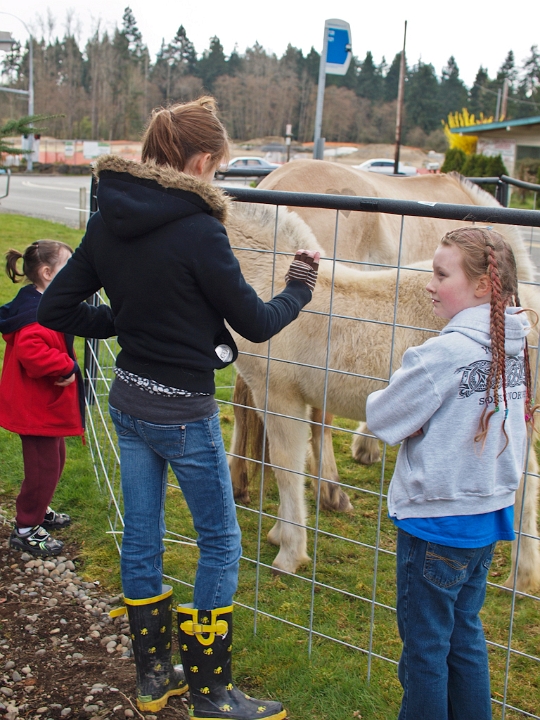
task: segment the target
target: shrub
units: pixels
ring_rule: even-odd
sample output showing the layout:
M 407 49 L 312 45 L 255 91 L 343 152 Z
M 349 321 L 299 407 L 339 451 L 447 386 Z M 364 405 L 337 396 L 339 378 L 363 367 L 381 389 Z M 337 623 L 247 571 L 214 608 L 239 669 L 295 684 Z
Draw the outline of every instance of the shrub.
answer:
M 467 157 L 464 151 L 459 148 L 455 147 L 447 150 L 444 162 L 441 168 L 441 172 L 447 173 L 453 171 L 462 172 L 462 168 L 466 162 Z

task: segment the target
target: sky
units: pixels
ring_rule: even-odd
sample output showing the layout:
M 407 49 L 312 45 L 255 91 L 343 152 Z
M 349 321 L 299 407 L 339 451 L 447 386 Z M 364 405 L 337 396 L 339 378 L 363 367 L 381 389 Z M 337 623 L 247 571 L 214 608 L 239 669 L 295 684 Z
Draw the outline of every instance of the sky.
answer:
M 406 50 L 408 64 L 413 65 L 420 59 L 433 64 L 438 76 L 451 54 L 455 57 L 463 80 L 470 88 L 480 64 L 487 68 L 490 77 L 494 77 L 510 49 L 514 51 L 517 65 L 530 54 L 531 45 L 540 45 L 538 0 L 522 0 L 514 13 L 512 4 L 506 3 L 503 12 L 496 2 L 487 3 L 435 2 L 431 0 L 388 0 L 381 2 L 361 2 L 357 0 L 308 1 L 276 0 L 266 3 L 255 0 L 191 0 L 187 2 L 164 0 L 91 0 L 87 2 L 72 0 L 25 0 L 19 5 L 0 3 L 0 31 L 10 31 L 21 41 L 28 37 L 22 23 L 1 11 L 13 12 L 38 36 L 42 36 L 49 16 L 55 19 L 53 37 L 64 35 L 67 15 L 73 16 L 71 25 L 82 44 L 99 24 L 102 29 L 113 30 L 116 25 L 121 26 L 124 9 L 129 2 L 145 42 L 154 59 L 163 39 L 168 43 L 182 23 L 198 54 L 209 47 L 209 38 L 215 35 L 219 38 L 227 55 L 236 47 L 240 53 L 257 43 L 281 56 L 289 43 L 307 53 L 312 46 L 321 51 L 325 19 L 333 18 L 345 19 L 351 26 L 353 53 L 362 60 L 369 49 L 378 64 L 384 55 L 389 64 L 403 46 L 404 22 L 408 22 Z

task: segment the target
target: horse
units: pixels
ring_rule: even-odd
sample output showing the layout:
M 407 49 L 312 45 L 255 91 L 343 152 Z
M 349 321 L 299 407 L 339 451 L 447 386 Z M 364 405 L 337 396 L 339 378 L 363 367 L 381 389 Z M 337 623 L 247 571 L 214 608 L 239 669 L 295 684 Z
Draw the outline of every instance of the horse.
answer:
M 401 229 L 401 217 L 380 213 L 339 211 L 337 218 L 335 212 L 317 208 L 295 208 L 295 212 L 309 225 L 328 256 L 367 264 L 355 266 L 368 270 L 376 268 L 378 264 L 396 266 L 400 249 L 399 237 L 402 228 L 401 261 L 404 265 L 431 258 L 440 238 L 447 232 L 460 226 L 464 222 L 430 218 L 406 217 Z M 259 189 L 317 193 L 369 197 L 383 197 L 422 202 L 430 204 L 441 202 L 478 206 L 499 207 L 498 203 L 493 196 L 456 173 L 401 178 L 360 171 L 334 162 L 303 160 L 286 164 L 266 177 L 259 185 Z M 501 224 L 498 228 L 511 245 L 515 256 L 520 281 L 534 280 L 534 267 L 517 228 Z M 312 412 L 313 424 L 313 442 L 315 454 L 323 441 L 325 463 L 324 476 L 337 482 L 339 478 L 334 460 L 330 430 L 326 429 L 321 439 L 320 430 L 323 418 L 320 409 L 314 408 Z M 352 455 L 357 462 L 368 465 L 380 460 L 380 445 L 362 422 L 352 442 Z M 351 510 L 350 505 L 343 499 L 343 493 L 335 493 L 329 500 L 336 510 Z M 331 417 L 324 418 L 326 427 L 332 424 Z M 234 471 L 243 472 L 241 465 Z
M 232 332 L 240 352 L 235 366 L 252 394 L 251 405 L 261 414 L 265 409 L 269 455 L 279 489 L 278 519 L 268 534 L 269 542 L 281 546 L 273 564 L 274 570 L 292 573 L 310 560 L 307 552 L 306 513 L 303 483 L 309 436 L 310 407 L 324 407 L 328 412 L 356 420 L 365 420 L 365 405 L 368 394 L 386 385 L 386 375 L 399 367 L 403 353 L 410 345 L 419 345 L 445 324 L 434 316 L 425 288 L 429 262 L 417 263 L 419 270 L 402 269 L 399 274 L 396 326 L 393 330 L 398 272 L 394 269 L 362 271 L 335 264 L 330 259 L 322 259 L 319 269 L 319 278 L 310 304 L 296 321 L 283 330 L 268 343 L 254 344 Z M 269 299 L 281 286 L 292 254 L 298 249 L 322 250 L 310 229 L 295 213 L 280 209 L 276 220 L 275 209 L 265 206 L 236 205 L 227 222 L 228 235 L 246 279 L 263 299 Z M 540 547 L 536 540 L 536 507 L 538 495 L 537 460 L 531 451 L 527 487 L 520 558 L 516 581 L 519 589 L 527 591 L 540 586 Z M 524 304 L 540 314 L 540 295 L 534 286 L 520 285 L 520 295 Z M 233 459 L 238 455 L 240 431 L 235 425 L 232 447 Z M 246 489 L 238 485 L 239 479 L 233 477 L 237 497 L 245 496 Z M 530 337 L 531 345 L 537 344 L 538 334 L 534 329 Z M 394 350 L 390 368 L 391 346 Z

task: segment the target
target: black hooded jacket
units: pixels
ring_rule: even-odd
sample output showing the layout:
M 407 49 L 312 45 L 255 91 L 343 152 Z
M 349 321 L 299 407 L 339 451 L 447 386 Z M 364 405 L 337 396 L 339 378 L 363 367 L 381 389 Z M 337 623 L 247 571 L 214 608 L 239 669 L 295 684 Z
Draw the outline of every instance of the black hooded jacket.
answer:
M 90 220 L 81 244 L 44 293 L 38 312 L 38 321 L 48 327 L 86 337 L 104 338 L 117 335 L 121 350 L 117 359 L 118 367 L 166 385 L 194 392 L 214 393 L 214 370 L 224 367 L 237 357 L 237 348 L 224 320 L 238 333 L 252 342 L 266 341 L 295 319 L 303 306 L 311 300 L 311 290 L 301 281 L 291 281 L 279 295 L 265 304 L 244 279 L 238 262 L 232 252 L 223 222 L 226 218 L 228 200 L 218 188 L 167 167 L 126 161 L 114 156 L 104 156 L 97 162 L 99 211 Z M 103 287 L 110 301 L 110 306 L 93 307 L 83 301 Z M 224 345 L 232 350 L 227 357 L 215 349 Z

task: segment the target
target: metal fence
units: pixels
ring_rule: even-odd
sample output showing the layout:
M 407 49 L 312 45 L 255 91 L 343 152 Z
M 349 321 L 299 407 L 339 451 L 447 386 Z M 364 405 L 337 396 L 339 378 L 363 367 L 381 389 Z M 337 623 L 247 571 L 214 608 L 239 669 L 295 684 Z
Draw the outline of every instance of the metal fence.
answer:
M 340 478 L 332 481 L 351 497 L 354 512 L 346 514 L 331 513 L 320 506 L 322 471 L 307 473 L 317 487 L 313 497 L 309 496 L 307 530 L 312 565 L 286 576 L 287 600 L 276 595 L 271 563 L 278 550 L 265 542 L 265 534 L 278 518 L 278 497 L 272 483 L 272 470 L 288 469 L 274 466 L 267 453 L 260 461 L 249 459 L 256 488 L 251 505 L 237 505 L 244 546 L 237 603 L 253 611 L 255 632 L 260 621 L 279 622 L 306 636 L 306 653 L 316 653 L 319 642 L 329 642 L 358 651 L 368 678 L 373 674 L 374 662 L 394 674 L 400 650 L 395 620 L 395 532 L 386 515 L 386 491 L 396 450 L 383 447 L 382 461 L 367 469 L 351 461 L 349 444 L 358 432 L 353 421 L 335 418 L 331 424 Z M 511 566 L 508 543 L 500 546 L 490 575 L 484 620 L 492 670 L 492 698 L 495 718 L 540 717 L 540 637 L 539 632 L 540 596 L 501 586 Z M 284 212 L 280 206 L 323 208 L 334 215 L 336 242 L 341 212 L 382 213 L 400 216 L 397 263 L 390 266 L 399 274 L 411 268 L 401 263 L 404 227 L 412 216 L 497 224 L 502 223 L 530 228 L 530 247 L 540 247 L 540 212 L 502 208 L 436 204 L 376 198 L 351 197 L 231 188 L 227 192 L 239 202 L 262 203 L 275 207 L 276 216 Z M 108 496 L 110 532 L 120 550 L 122 528 L 119 457 L 114 434 L 106 409 L 117 349 L 116 341 L 88 341 L 86 346 L 87 428 L 90 449 L 99 485 Z M 167 537 L 166 578 L 185 589 L 192 587 L 196 558 L 194 533 L 178 487 L 171 477 L 167 510 Z M 393 358 L 395 333 L 405 329 L 418 333 L 418 344 L 426 337 L 427 327 L 409 326 L 399 319 L 399 285 L 397 281 L 392 322 L 354 316 L 360 337 L 365 323 L 378 323 L 390 333 L 391 341 L 387 364 L 378 371 L 377 379 L 388 379 L 396 363 Z M 221 407 L 224 436 L 230 438 L 233 416 L 234 372 L 218 374 L 217 397 Z M 540 538 L 523 530 L 524 507 L 515 507 L 520 529 L 517 545 L 518 562 L 525 543 L 540 543 Z M 345 262 L 373 271 L 375 264 L 337 256 L 335 251 L 327 255 L 335 268 Z M 326 357 L 330 358 L 331 325 L 338 317 L 330 306 L 323 320 L 328 326 Z M 269 369 L 271 363 L 296 361 L 273 356 L 271 340 L 263 355 Z M 533 377 L 537 382 L 539 354 L 533 346 Z M 524 484 L 537 482 L 539 476 L 525 473 Z M 270 413 L 267 402 L 263 413 L 265 428 Z M 328 359 L 323 369 L 327 378 L 332 371 Z M 295 419 L 302 424 L 310 421 L 304 415 Z M 313 322 L 321 322 L 323 318 L 313 313 Z M 106 302 L 105 296 L 95 302 Z

